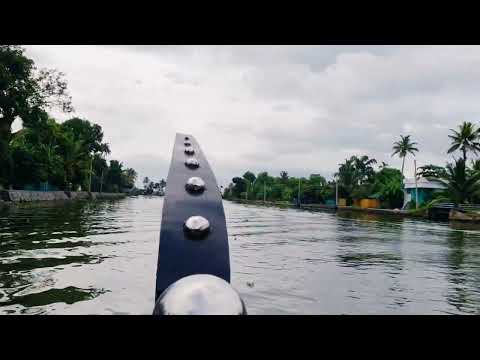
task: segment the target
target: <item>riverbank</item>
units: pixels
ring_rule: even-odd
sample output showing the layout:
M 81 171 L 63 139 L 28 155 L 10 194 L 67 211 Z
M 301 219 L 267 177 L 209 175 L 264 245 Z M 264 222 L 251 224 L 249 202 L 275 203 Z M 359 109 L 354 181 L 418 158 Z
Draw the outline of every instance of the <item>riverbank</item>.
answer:
M 38 191 L 16 190 L 0 190 L 0 207 L 13 203 L 20 203 L 44 201 L 57 201 L 80 200 L 120 199 L 126 197 L 126 194 L 120 193 L 109 193 L 87 192 L 54 191 L 44 191 L 46 192 Z
M 352 212 L 368 213 L 372 214 L 385 215 L 396 217 L 411 218 L 425 219 L 447 221 L 462 223 L 480 224 L 480 214 L 472 212 L 463 212 L 452 210 L 445 214 L 438 214 L 431 209 L 423 208 L 416 210 L 381 209 L 377 208 L 363 208 L 352 206 L 340 206 L 320 204 L 302 204 L 299 206 L 293 203 L 283 201 L 281 202 L 256 200 L 245 200 L 235 199 L 230 201 L 243 204 L 247 204 L 269 206 L 284 208 L 294 208 L 313 211 L 331 211 L 347 213 Z
M 294 208 L 298 208 L 306 210 L 326 210 L 346 212 L 360 212 L 384 215 L 389 215 L 403 217 L 428 218 L 428 213 L 426 209 L 412 210 L 404 211 L 406 210 L 370 208 L 363 208 L 352 206 L 342 206 L 319 204 L 302 204 L 299 206 L 293 203 L 287 202 L 264 201 L 260 200 L 228 200 L 230 201 L 245 204 L 259 205 Z

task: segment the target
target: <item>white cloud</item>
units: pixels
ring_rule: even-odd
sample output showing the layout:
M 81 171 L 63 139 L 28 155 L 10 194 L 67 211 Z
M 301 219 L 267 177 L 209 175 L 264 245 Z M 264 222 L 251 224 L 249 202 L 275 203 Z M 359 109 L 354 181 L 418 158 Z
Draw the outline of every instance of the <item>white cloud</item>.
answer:
M 112 150 L 112 156 L 139 170 L 140 177 L 166 178 L 175 132 L 181 132 L 193 134 L 200 143 L 222 185 L 227 185 L 231 178 L 249 169 L 259 171 L 265 169 L 274 174 L 286 170 L 295 175 L 323 174 L 329 176 L 347 156 L 363 153 L 399 167 L 402 161 L 390 157 L 392 143 L 402 134 L 410 133 L 422 151 L 417 156 L 419 165 L 431 162 L 443 164 L 447 158 L 448 132 L 462 121 L 477 121 L 480 117 L 480 104 L 476 98 L 480 88 L 480 47 L 475 46 L 162 46 L 27 46 L 27 53 L 40 66 L 54 67 L 66 73 L 77 114 L 101 125 Z M 407 174 L 412 172 L 412 160 L 406 162 Z M 55 114 L 62 120 L 65 115 Z

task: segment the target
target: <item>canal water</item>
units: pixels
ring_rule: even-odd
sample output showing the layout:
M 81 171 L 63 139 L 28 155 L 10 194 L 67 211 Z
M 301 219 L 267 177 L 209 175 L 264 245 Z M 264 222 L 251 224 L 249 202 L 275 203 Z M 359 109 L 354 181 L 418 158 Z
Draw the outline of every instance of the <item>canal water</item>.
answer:
M 250 314 L 480 314 L 480 227 L 406 219 L 359 213 L 313 212 L 224 202 L 229 234 L 233 286 L 241 293 Z M 156 197 L 136 197 L 115 201 L 52 203 L 11 207 L 0 211 L 0 314 L 152 314 L 159 231 L 163 199 Z

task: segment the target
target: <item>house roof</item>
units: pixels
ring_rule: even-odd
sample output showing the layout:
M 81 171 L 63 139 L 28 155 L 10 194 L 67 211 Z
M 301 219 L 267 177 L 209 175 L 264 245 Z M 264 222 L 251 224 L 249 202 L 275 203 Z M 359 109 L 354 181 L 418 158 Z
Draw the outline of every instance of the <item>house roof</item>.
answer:
M 440 181 L 435 179 L 429 179 L 421 177 L 417 179 L 417 187 L 420 188 L 441 189 L 446 189 L 446 185 Z M 413 178 L 409 179 L 405 179 L 404 186 L 405 189 L 408 189 L 415 188 L 415 180 L 416 179 Z

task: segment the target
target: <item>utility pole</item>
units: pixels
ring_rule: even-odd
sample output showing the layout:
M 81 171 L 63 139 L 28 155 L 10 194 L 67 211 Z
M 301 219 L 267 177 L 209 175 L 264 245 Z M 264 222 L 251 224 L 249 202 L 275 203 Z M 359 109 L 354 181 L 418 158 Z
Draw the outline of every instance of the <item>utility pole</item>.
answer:
M 266 201 L 266 185 L 264 181 L 264 204 Z
M 248 187 L 249 183 L 247 180 L 247 185 L 245 195 L 246 201 L 248 201 Z
M 415 188 L 416 204 L 416 208 L 417 210 L 419 205 L 418 202 L 418 193 L 417 176 L 417 172 L 416 159 L 414 159 L 415 175 Z

